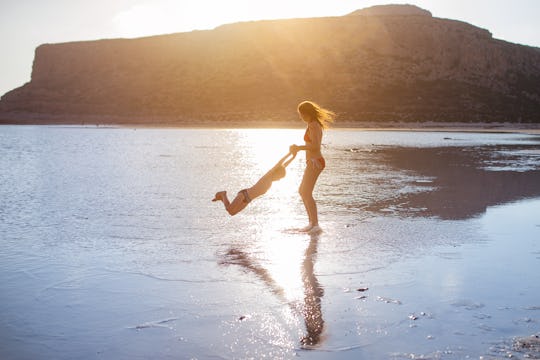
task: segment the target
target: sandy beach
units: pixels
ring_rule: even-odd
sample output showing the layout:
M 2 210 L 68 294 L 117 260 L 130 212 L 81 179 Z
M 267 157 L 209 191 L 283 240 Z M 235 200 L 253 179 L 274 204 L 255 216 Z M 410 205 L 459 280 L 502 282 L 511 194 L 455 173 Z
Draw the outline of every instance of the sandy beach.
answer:
M 307 220 L 296 191 L 305 165 L 299 160 L 290 165 L 287 176 L 238 216 L 230 218 L 219 205 L 210 201 L 216 190 L 238 191 L 258 178 L 303 132 L 297 129 L 174 129 L 0 126 L 0 195 L 4 202 L 0 209 L 0 351 L 2 359 L 260 359 L 467 359 L 540 358 L 540 211 L 540 137 L 530 132 L 415 131 L 333 130 L 326 134 L 324 152 L 328 164 L 315 191 L 323 232 L 311 235 L 296 231 Z

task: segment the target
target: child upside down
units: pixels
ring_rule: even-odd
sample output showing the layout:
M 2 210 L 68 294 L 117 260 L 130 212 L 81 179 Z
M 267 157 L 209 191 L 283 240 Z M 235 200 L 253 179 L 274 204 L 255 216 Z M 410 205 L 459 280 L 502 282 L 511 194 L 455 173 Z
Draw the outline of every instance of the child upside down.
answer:
M 213 200 L 211 201 L 222 201 L 228 213 L 232 216 L 243 210 L 252 200 L 266 193 L 270 189 L 272 182 L 277 181 L 285 177 L 286 173 L 285 169 L 295 157 L 297 153 L 289 153 L 279 160 L 277 164 L 264 175 L 259 180 L 256 184 L 251 187 L 239 191 L 235 198 L 231 203 L 228 198 L 226 191 L 217 192 Z M 287 158 L 291 156 L 288 160 Z

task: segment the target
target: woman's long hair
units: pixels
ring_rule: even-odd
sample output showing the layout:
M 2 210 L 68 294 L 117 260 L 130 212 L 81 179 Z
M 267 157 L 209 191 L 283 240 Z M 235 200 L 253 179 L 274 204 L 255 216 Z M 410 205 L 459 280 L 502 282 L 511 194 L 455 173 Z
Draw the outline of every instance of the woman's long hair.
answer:
M 311 101 L 302 101 L 298 106 L 298 112 L 303 115 L 307 115 L 310 118 L 317 121 L 323 129 L 327 129 L 330 123 L 333 123 L 336 116 L 334 112 L 324 108 L 317 104 Z

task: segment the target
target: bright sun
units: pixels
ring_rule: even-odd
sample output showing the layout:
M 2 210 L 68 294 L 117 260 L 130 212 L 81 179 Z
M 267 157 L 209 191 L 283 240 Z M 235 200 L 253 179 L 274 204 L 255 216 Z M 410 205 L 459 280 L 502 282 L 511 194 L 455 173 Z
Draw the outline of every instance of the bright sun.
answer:
M 330 1 L 320 1 L 300 0 L 296 1 L 282 0 L 265 1 L 239 0 L 143 0 L 116 14 L 112 21 L 118 36 L 131 38 L 195 30 L 211 29 L 224 24 L 242 21 L 299 17 L 328 16 L 339 11 L 339 6 Z
M 206 0 L 188 1 L 157 0 L 159 1 L 143 1 L 117 14 L 112 21 L 121 37 L 138 37 L 188 31 L 196 29 L 209 29 L 226 23 L 238 21 L 246 16 L 250 7 L 247 2 L 241 6 L 231 6 L 230 1 L 212 1 Z

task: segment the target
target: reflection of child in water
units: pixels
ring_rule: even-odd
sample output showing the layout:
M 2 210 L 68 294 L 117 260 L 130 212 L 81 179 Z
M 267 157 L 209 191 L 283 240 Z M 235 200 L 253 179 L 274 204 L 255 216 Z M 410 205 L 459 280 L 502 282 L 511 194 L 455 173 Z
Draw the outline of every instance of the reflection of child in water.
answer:
M 230 215 L 234 215 L 243 210 L 252 199 L 254 199 L 266 193 L 271 186 L 273 181 L 277 181 L 285 177 L 286 173 L 285 169 L 295 157 L 297 155 L 290 152 L 277 162 L 277 164 L 263 176 L 259 180 L 256 184 L 249 188 L 239 191 L 233 202 L 229 202 L 226 191 L 221 191 L 217 193 L 212 201 L 222 201 L 227 211 Z M 289 160 L 286 159 L 291 156 Z

